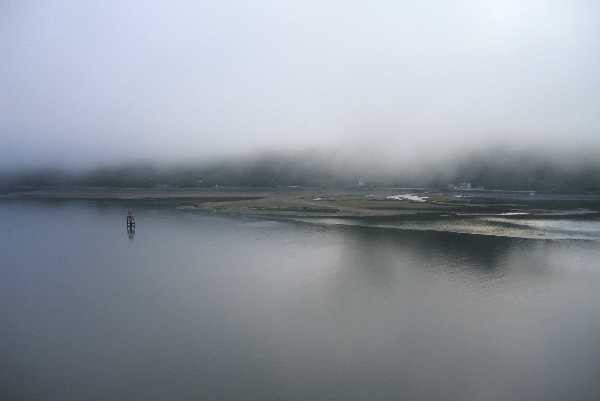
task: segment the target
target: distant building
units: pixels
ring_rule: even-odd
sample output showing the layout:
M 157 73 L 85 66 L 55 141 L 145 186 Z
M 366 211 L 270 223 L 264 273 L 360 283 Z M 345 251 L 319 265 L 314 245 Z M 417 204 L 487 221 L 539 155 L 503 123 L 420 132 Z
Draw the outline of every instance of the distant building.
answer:
M 478 190 L 482 190 L 485 188 L 481 186 L 477 187 L 472 186 L 472 183 L 468 181 L 463 181 L 462 183 L 453 186 L 452 189 L 458 191 L 465 191 Z
M 470 190 L 472 189 L 472 185 L 471 182 L 463 181 L 465 182 L 460 183 L 459 185 L 455 186 L 454 187 L 455 190 Z

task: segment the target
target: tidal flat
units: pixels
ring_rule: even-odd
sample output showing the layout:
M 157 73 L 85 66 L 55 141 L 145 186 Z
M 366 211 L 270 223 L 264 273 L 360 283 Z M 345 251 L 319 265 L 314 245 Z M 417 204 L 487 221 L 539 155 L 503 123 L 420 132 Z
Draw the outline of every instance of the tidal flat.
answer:
M 338 217 L 342 218 L 371 217 L 399 217 L 409 215 L 419 217 L 459 216 L 472 215 L 500 215 L 508 217 L 530 216 L 551 218 L 561 216 L 593 218 L 600 210 L 600 194 L 590 193 L 575 194 L 539 193 L 528 191 L 449 191 L 421 188 L 376 188 L 354 189 L 292 188 L 233 188 L 191 189 L 99 188 L 88 188 L 37 190 L 16 192 L 0 195 L 0 199 L 132 201 L 171 206 L 181 209 L 195 209 L 218 213 L 265 216 L 312 217 Z

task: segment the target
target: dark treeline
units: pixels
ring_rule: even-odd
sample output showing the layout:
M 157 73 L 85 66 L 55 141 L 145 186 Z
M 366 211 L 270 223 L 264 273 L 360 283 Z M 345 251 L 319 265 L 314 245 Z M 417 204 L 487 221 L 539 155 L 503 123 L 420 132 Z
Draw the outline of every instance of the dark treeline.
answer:
M 350 188 L 358 185 L 373 186 L 418 186 L 440 188 L 466 181 L 475 186 L 480 186 L 490 189 L 529 190 L 556 192 L 600 192 L 600 167 L 592 162 L 581 162 L 569 165 L 542 159 L 526 152 L 500 153 L 472 154 L 453 164 L 429 165 L 421 171 L 409 170 L 398 166 L 383 168 L 361 168 L 350 162 L 333 162 L 322 154 L 266 154 L 256 157 L 193 165 L 189 164 L 176 166 L 128 165 L 99 168 L 78 173 L 53 169 L 36 170 L 0 175 L 0 191 L 5 192 L 34 189 L 53 188 L 100 187 L 125 188 L 181 188 L 244 187 L 267 187 L 292 186 Z

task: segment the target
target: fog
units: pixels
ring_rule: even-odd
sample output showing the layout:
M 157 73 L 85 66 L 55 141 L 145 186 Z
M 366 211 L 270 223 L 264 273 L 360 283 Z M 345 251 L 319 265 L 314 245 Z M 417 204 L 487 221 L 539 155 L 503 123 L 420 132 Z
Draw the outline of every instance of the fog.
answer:
M 13 169 L 49 166 L 80 169 L 126 162 L 189 163 L 238 158 L 263 152 L 319 151 L 334 155 L 337 160 L 383 169 L 388 165 L 430 165 L 459 159 L 467 152 L 492 152 L 496 149 L 515 149 L 567 164 L 594 158 L 600 150 L 600 4 L 595 1 L 488 0 L 440 1 L 238 1 L 153 1 L 107 0 L 103 2 L 2 0 L 0 10 L 0 169 Z

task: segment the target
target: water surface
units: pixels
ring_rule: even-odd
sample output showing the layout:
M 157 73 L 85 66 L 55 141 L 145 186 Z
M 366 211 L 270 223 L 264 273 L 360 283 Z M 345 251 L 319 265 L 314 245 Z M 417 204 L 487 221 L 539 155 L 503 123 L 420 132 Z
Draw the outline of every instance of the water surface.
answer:
M 7 202 L 0 202 L 0 398 L 16 400 L 465 400 L 596 400 L 600 398 L 600 251 L 597 241 L 532 239 L 460 234 L 451 232 L 390 230 L 373 227 L 334 226 L 223 217 L 166 208 L 136 207 L 137 232 L 131 240 L 125 231 L 126 204 L 85 202 Z

